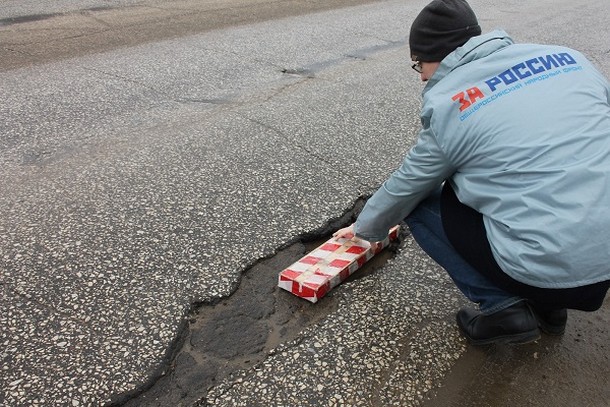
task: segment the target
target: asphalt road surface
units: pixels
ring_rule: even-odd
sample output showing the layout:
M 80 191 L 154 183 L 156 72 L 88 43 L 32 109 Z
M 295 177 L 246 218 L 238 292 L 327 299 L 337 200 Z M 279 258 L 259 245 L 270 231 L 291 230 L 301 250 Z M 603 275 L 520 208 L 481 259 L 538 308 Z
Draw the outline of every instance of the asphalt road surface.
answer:
M 478 349 L 467 346 L 454 325 L 455 310 L 467 302 L 443 273 L 404 232 L 400 243 L 314 306 L 276 288 L 277 273 L 354 216 L 364 201 L 392 171 L 417 136 L 420 84 L 409 66 L 407 38 L 410 23 L 427 1 L 144 0 L 0 1 L 0 361 L 0 405 L 257 406 L 609 406 L 610 394 L 610 302 L 597 313 L 570 312 L 567 334 L 520 347 L 493 346 Z M 610 78 L 610 41 L 607 31 L 608 1 L 471 1 L 485 31 L 503 27 L 519 42 L 559 43 L 581 50 Z

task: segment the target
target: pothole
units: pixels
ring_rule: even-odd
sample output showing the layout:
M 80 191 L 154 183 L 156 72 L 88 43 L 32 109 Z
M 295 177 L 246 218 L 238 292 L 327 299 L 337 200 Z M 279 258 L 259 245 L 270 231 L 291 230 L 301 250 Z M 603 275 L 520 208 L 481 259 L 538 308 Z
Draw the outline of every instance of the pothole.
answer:
M 341 286 L 337 287 L 315 304 L 311 303 L 277 287 L 278 273 L 327 240 L 328 235 L 320 238 L 294 244 L 282 250 L 271 258 L 261 261 L 244 274 L 238 289 L 229 297 L 223 299 L 213 305 L 203 305 L 193 311 L 180 347 L 176 352 L 168 372 L 154 383 L 148 390 L 119 405 L 130 406 L 189 406 L 206 396 L 208 389 L 238 370 L 247 369 L 262 361 L 277 345 L 296 339 L 302 330 L 321 321 L 337 307 L 338 302 L 335 297 Z M 364 277 L 384 265 L 395 254 L 399 239 L 388 248 L 377 255 L 346 280 L 351 281 Z

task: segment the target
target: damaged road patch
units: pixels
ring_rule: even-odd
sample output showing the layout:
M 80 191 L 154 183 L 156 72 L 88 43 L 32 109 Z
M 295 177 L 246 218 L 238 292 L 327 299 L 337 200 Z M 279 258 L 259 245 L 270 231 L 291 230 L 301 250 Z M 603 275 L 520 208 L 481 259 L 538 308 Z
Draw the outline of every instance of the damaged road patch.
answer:
M 148 389 L 136 397 L 118 405 L 133 406 L 168 406 L 189 405 L 206 396 L 207 390 L 238 370 L 249 369 L 264 360 L 271 351 L 279 345 L 296 339 L 302 330 L 321 321 L 336 309 L 337 303 L 332 292 L 316 304 L 312 304 L 277 287 L 278 273 L 318 245 L 324 238 L 306 243 L 295 243 L 271 258 L 261 261 L 244 274 L 238 289 L 230 296 L 212 304 L 203 304 L 194 311 L 167 373 Z M 398 242 L 379 254 L 346 281 L 352 281 L 372 273 L 391 258 Z

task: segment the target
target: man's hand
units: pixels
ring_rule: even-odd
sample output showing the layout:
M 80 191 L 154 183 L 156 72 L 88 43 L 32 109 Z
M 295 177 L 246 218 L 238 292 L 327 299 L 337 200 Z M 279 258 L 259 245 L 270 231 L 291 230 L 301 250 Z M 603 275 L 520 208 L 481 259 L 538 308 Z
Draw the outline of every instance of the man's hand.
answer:
M 340 229 L 333 234 L 334 239 L 335 238 L 341 238 L 352 239 L 356 241 L 359 240 L 356 236 L 355 238 L 354 229 L 354 224 L 351 224 L 350 226 Z
M 361 240 L 363 240 L 355 236 L 354 229 L 354 224 L 351 224 L 350 226 L 340 229 L 333 234 L 333 238 L 343 238 L 350 239 L 356 242 Z M 374 253 L 378 250 L 381 245 L 381 242 L 369 242 L 371 246 L 371 251 L 372 249 Z

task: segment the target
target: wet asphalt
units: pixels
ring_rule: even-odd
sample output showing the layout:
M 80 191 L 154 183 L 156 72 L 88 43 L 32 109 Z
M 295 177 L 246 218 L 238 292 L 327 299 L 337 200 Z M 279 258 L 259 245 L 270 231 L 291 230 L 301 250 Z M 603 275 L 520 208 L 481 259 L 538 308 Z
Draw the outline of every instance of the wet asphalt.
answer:
M 454 325 L 454 311 L 466 303 L 443 272 L 405 234 L 401 246 L 314 306 L 275 288 L 275 274 L 340 225 L 348 223 L 358 208 L 400 161 L 417 134 L 420 85 L 408 66 L 406 39 L 408 24 L 426 2 L 381 1 L 367 4 L 296 2 L 24 2 L 8 1 L 0 9 L 0 135 L 0 283 L 1 405 L 58 405 L 391 406 L 609 405 L 608 301 L 598 314 L 571 313 L 567 334 L 522 347 L 468 348 Z M 610 77 L 608 42 L 603 30 L 609 5 L 601 0 L 586 3 L 548 1 L 533 4 L 473 1 L 485 30 L 504 27 L 520 41 L 560 43 L 582 50 Z

